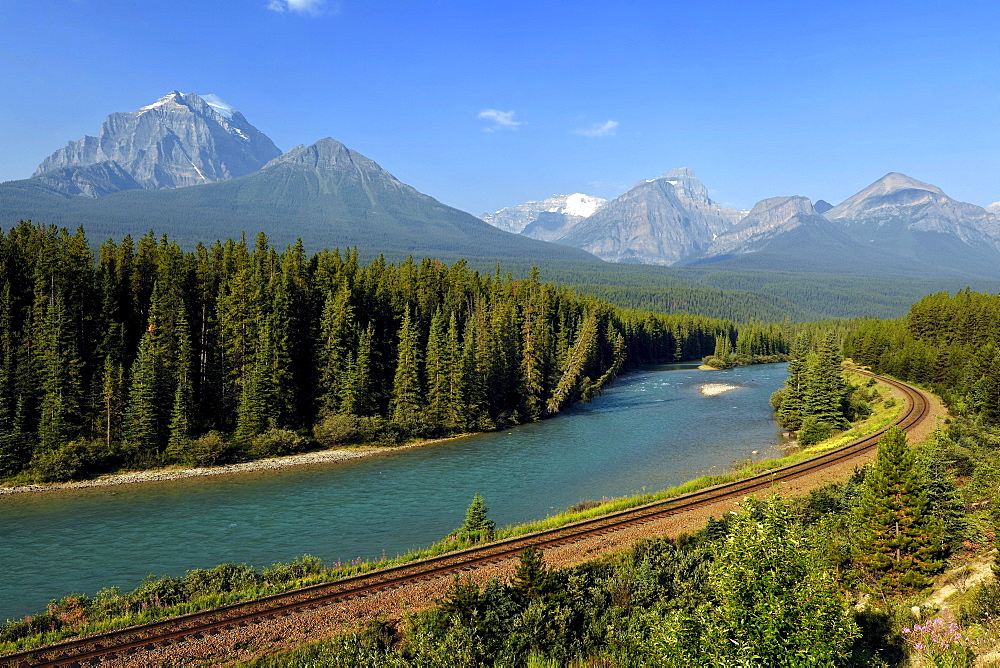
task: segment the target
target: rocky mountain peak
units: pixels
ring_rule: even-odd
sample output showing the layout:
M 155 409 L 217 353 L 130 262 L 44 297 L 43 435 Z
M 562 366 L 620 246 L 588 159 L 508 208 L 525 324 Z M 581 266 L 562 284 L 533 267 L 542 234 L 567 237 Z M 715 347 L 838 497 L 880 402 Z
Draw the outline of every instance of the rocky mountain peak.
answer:
M 269 162 L 264 169 L 280 166 L 319 172 L 329 172 L 350 173 L 367 178 L 375 176 L 402 185 L 398 180 L 369 158 L 348 148 L 337 140 L 327 137 L 308 146 L 299 145 Z
M 678 196 L 683 199 L 702 204 L 711 204 L 708 190 L 696 176 L 694 170 L 690 168 L 674 168 L 657 178 L 664 180 L 673 185 Z
M 825 213 L 827 218 L 847 223 L 875 218 L 895 218 L 906 215 L 917 207 L 936 204 L 941 205 L 952 201 L 936 186 L 922 182 L 897 172 L 891 172 Z
M 70 143 L 44 160 L 35 171 L 34 177 L 50 174 L 49 179 L 69 179 L 62 189 L 67 192 L 72 188 L 90 196 L 106 193 L 107 187 L 115 182 L 128 183 L 127 179 L 108 180 L 107 176 L 120 168 L 140 187 L 147 189 L 177 188 L 226 180 L 254 172 L 281 153 L 269 138 L 248 122 L 243 115 L 216 95 L 185 94 L 175 90 L 133 112 L 110 114 L 104 122 L 98 136 L 88 136 Z M 73 171 L 113 161 L 104 168 L 77 173 Z M 92 187 L 85 183 L 91 174 L 101 180 Z
M 594 213 L 607 200 L 579 192 L 566 195 L 557 194 L 540 201 L 529 201 L 519 205 L 504 208 L 492 213 L 485 213 L 480 217 L 489 224 L 509 232 L 518 233 L 544 240 L 550 240 Z
M 994 214 L 995 216 L 1000 217 L 1000 201 L 987 205 L 986 210 Z
M 896 172 L 885 176 L 825 213 L 826 218 L 839 224 L 866 243 L 899 245 L 903 235 L 915 233 L 934 233 L 951 237 L 967 246 L 1000 249 L 1000 225 L 995 215 L 981 207 L 951 199 L 939 188 Z

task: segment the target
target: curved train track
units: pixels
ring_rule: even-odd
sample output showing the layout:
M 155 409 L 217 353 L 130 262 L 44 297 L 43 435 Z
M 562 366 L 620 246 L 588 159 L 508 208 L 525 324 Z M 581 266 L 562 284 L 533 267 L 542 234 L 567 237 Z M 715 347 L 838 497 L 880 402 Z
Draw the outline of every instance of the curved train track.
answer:
M 514 557 L 528 546 L 554 547 L 625 527 L 677 514 L 727 498 L 745 495 L 867 453 L 877 445 L 885 429 L 809 459 L 740 480 L 703 489 L 699 491 L 543 531 L 364 574 L 226 606 L 78 639 L 0 657 L 0 666 L 64 666 L 87 665 L 172 643 L 184 638 L 197 637 L 275 617 L 291 615 L 296 610 L 327 605 L 365 595 L 376 590 L 392 589 L 413 581 L 433 578 Z M 921 391 L 892 379 L 878 378 L 901 391 L 906 398 L 906 406 L 894 423 L 907 432 L 922 422 L 929 413 L 929 402 Z

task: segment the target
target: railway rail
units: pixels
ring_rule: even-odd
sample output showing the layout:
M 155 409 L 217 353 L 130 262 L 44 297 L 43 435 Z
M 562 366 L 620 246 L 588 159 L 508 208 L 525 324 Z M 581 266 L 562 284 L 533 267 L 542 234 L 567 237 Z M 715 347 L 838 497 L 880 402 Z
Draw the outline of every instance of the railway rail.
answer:
M 874 449 L 888 426 L 868 436 L 805 460 L 740 480 L 711 487 L 687 494 L 551 529 L 363 574 L 226 606 L 64 642 L 0 657 L 0 666 L 76 666 L 93 664 L 179 641 L 250 624 L 265 619 L 294 614 L 296 610 L 328 605 L 366 595 L 374 591 L 395 588 L 417 580 L 436 578 L 514 557 L 529 546 L 544 548 L 554 547 L 622 528 L 674 515 L 727 498 L 742 496 L 864 454 Z M 893 379 L 877 378 L 901 391 L 906 399 L 905 407 L 893 424 L 909 431 L 921 423 L 929 413 L 929 402 L 921 391 Z

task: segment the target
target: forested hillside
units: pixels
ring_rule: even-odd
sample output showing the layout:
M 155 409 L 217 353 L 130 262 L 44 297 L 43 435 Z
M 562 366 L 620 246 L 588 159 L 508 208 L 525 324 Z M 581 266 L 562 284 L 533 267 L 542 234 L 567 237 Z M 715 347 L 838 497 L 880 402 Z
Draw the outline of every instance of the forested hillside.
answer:
M 388 442 L 498 428 L 551 415 L 578 400 L 590 398 L 620 371 L 642 364 L 700 358 L 714 350 L 719 335 L 737 341 L 737 328 L 731 321 L 623 310 L 539 279 L 536 271 L 525 279 L 471 271 L 463 260 L 448 266 L 432 259 L 391 264 L 380 258 L 362 266 L 355 251 L 323 251 L 308 257 L 299 243 L 279 252 L 261 234 L 254 245 L 231 240 L 186 252 L 169 239 L 152 236 L 105 243 L 94 257 L 84 233 L 22 223 L 0 239 L 0 468 L 7 477 L 27 468 L 41 480 L 60 480 L 111 468 L 155 466 L 174 462 L 203 464 L 298 451 L 313 443 Z M 769 354 L 785 350 L 780 327 L 759 340 Z
M 855 332 L 845 340 L 845 354 L 859 363 L 872 366 L 877 371 L 934 387 L 958 410 L 979 416 L 991 424 L 1000 423 L 1000 296 L 965 289 L 952 296 L 944 292 L 929 295 L 913 305 L 905 319 L 886 321 L 871 320 L 859 322 Z

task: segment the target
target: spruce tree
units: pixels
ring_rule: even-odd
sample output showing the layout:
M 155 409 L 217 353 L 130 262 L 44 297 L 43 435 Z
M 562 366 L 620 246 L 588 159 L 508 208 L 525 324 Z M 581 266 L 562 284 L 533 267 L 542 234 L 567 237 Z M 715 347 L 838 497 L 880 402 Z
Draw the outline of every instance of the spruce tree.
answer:
M 165 399 L 162 386 L 162 372 L 160 360 L 151 348 L 152 332 L 148 330 L 140 342 L 138 354 L 132 368 L 128 407 L 125 419 L 126 438 L 144 455 L 150 455 L 159 452 L 163 439 L 162 412 Z
M 420 378 L 420 354 L 417 335 L 408 310 L 404 317 L 399 336 L 396 370 L 394 376 L 393 389 L 391 402 L 392 420 L 406 432 L 415 434 L 421 421 L 422 397 Z
M 351 355 L 348 361 L 340 388 L 339 405 L 338 412 L 345 415 L 367 416 L 374 415 L 377 409 L 373 395 L 372 342 L 375 335 L 374 323 L 369 323 L 365 330 L 360 333 L 355 354 Z
M 466 373 L 466 365 L 460 340 L 458 320 L 454 312 L 452 312 L 449 321 L 446 346 L 452 362 L 447 381 L 447 394 L 445 410 L 445 424 L 450 430 L 461 431 L 467 430 L 468 418 L 466 395 L 468 383 Z
M 548 372 L 547 366 L 549 345 L 549 329 L 545 310 L 537 306 L 533 300 L 528 302 L 525 310 L 522 329 L 522 353 L 520 367 L 520 383 L 519 394 L 521 398 L 521 409 L 527 419 L 536 420 L 543 416 L 545 408 L 545 383 Z
M 490 539 L 495 529 L 495 523 L 488 518 L 488 509 L 482 496 L 477 491 L 467 509 L 464 523 L 460 530 L 460 534 L 475 541 Z
M 898 426 L 888 429 L 880 440 L 876 459 L 866 474 L 854 512 L 857 521 L 856 562 L 876 576 L 883 587 L 894 592 L 906 592 L 930 585 L 930 577 L 942 569 L 944 523 L 931 514 L 926 491 L 927 483 L 926 474 L 907 442 L 905 433 Z
M 449 390 L 454 363 L 453 352 L 448 346 L 443 314 L 439 308 L 434 314 L 431 320 L 424 360 L 425 377 L 427 382 L 427 409 L 429 426 L 436 430 L 451 430 L 448 412 Z
M 354 338 L 354 310 L 350 302 L 350 292 L 345 281 L 341 282 L 337 289 L 329 293 L 325 301 L 320 324 L 321 335 L 319 384 L 321 413 L 336 412 L 339 405 L 341 392 Z

